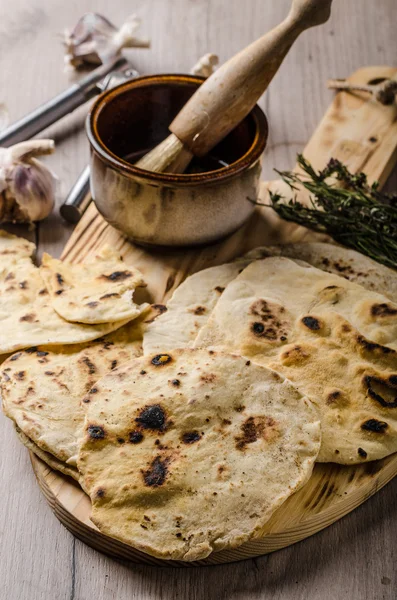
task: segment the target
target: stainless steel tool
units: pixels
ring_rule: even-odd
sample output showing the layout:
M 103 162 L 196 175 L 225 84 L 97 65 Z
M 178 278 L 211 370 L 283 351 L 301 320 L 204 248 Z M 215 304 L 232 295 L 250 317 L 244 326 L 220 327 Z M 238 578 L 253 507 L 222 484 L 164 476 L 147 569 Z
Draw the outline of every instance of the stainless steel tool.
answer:
M 90 169 L 87 165 L 80 174 L 76 182 L 71 189 L 60 209 L 61 216 L 67 221 L 74 224 L 78 222 L 84 213 L 91 201 L 90 186 L 89 177 L 90 179 Z M 139 76 L 138 72 L 129 66 L 127 68 L 109 73 L 98 85 L 101 92 L 114 87 L 124 82 Z
M 129 68 L 130 65 L 125 57 L 119 57 L 101 66 L 73 85 L 66 90 L 7 128 L 0 133 L 0 146 L 7 147 L 30 138 L 43 130 L 61 118 L 103 91 L 101 86 L 101 82 L 105 81 L 111 72 Z

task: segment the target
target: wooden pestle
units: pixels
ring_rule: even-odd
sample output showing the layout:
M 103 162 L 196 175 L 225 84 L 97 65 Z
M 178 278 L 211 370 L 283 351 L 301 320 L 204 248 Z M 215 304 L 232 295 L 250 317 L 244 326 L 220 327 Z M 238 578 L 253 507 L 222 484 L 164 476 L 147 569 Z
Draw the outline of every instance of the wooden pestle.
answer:
M 194 155 L 200 157 L 206 154 L 234 128 L 250 112 L 273 78 L 293 43 L 302 32 L 311 27 L 325 23 L 330 16 L 331 0 L 293 0 L 289 14 L 283 22 L 234 56 L 213 73 L 197 90 L 178 114 L 169 127 L 171 134 L 160 144 L 137 162 L 136 166 L 143 169 L 160 172 L 184 172 Z

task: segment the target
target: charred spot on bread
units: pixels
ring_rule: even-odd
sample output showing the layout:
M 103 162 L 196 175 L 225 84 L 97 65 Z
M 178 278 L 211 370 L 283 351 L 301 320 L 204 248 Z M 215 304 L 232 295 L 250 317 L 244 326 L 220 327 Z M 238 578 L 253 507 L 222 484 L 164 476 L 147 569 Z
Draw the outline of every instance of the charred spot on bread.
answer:
M 378 419 L 373 418 L 366 421 L 361 425 L 361 429 L 365 430 L 366 431 L 384 434 L 387 428 L 388 428 L 388 424 L 386 422 L 377 420 Z
M 306 327 L 312 331 L 317 331 L 321 329 L 321 324 L 319 320 L 312 316 L 308 315 L 302 318 L 302 322 Z
M 372 353 L 372 352 L 380 354 L 394 354 L 397 352 L 391 348 L 372 342 L 367 339 L 361 335 L 357 335 L 356 340 L 360 347 L 364 350 Z
M 366 375 L 364 378 L 364 385 L 369 396 L 383 407 L 386 408 L 397 408 L 397 385 L 393 377 L 391 382 L 389 378 L 383 379 L 377 376 L 372 376 Z M 384 397 L 389 393 L 393 394 L 393 398 L 390 400 Z
M 164 484 L 167 476 L 168 470 L 168 459 L 163 459 L 160 455 L 154 458 L 147 470 L 142 472 L 144 480 L 146 486 L 151 487 L 158 487 Z
M 276 423 L 272 417 L 262 416 L 255 416 L 257 417 L 249 416 L 241 426 L 242 434 L 235 438 L 236 442 L 236 448 L 239 450 L 244 450 L 248 444 L 254 443 L 257 439 L 262 438 L 269 440 L 273 438 L 276 432 Z
M 357 452 L 360 457 L 365 459 L 366 457 L 367 459 L 367 453 L 363 448 L 359 447 Z
M 263 324 L 259 322 L 254 322 L 252 325 L 252 330 L 255 335 L 260 335 L 264 332 L 265 328 Z
M 21 322 L 25 322 L 32 323 L 36 317 L 35 313 L 29 313 L 27 314 L 22 316 L 19 320 Z
M 91 439 L 97 440 L 101 440 L 105 438 L 105 431 L 103 427 L 99 425 L 90 425 L 87 427 L 87 431 Z
M 101 275 L 100 278 L 114 282 L 118 282 L 123 281 L 132 276 L 131 272 L 127 271 L 116 271 L 108 275 Z
M 172 357 L 170 355 L 166 354 L 158 354 L 152 358 L 151 363 L 155 366 L 163 366 L 171 362 L 172 361 Z
M 200 440 L 201 438 L 201 434 L 197 431 L 189 431 L 191 432 L 186 432 L 182 435 L 181 439 L 183 443 L 188 444 L 192 444 Z
M 288 323 L 285 316 L 285 308 L 282 306 L 276 303 L 269 302 L 263 299 L 258 299 L 251 305 L 249 310 L 251 314 L 255 316 L 255 321 L 251 325 L 251 332 L 257 337 L 264 338 L 268 340 L 286 339 Z
M 100 297 L 100 300 L 103 300 L 114 297 L 119 297 L 121 296 L 117 293 L 108 293 Z
M 151 310 L 156 312 L 155 313 L 155 314 L 145 321 L 146 325 L 152 323 L 162 314 L 168 310 L 166 306 L 163 304 L 154 304 L 152 305 L 151 306 Z
M 86 304 L 86 306 L 87 306 L 91 308 L 93 308 L 97 307 L 99 303 L 96 301 L 91 301 Z
M 163 431 L 165 427 L 166 420 L 166 416 L 165 412 L 159 404 L 155 404 L 144 407 L 141 411 L 139 415 L 135 420 L 142 428 L 152 430 L 158 430 Z
M 141 442 L 144 438 L 142 432 L 135 430 L 130 432 L 129 433 L 129 441 L 133 444 L 137 444 Z
M 96 368 L 92 361 L 87 357 L 82 357 L 81 360 L 81 362 L 85 364 L 88 368 L 88 373 L 91 375 L 96 373 Z
M 371 307 L 371 315 L 374 317 L 379 317 L 396 316 L 397 314 L 397 308 L 395 308 L 386 303 L 380 303 L 378 304 L 373 304 Z

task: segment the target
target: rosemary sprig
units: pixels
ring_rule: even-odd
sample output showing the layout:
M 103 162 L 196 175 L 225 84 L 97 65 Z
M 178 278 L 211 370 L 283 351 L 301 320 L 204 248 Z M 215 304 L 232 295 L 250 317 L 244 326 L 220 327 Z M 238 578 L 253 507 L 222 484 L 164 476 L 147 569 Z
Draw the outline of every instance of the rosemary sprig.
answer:
M 285 171 L 276 171 L 292 190 L 297 190 L 297 184 L 301 185 L 311 193 L 310 205 L 304 205 L 295 198 L 285 203 L 282 195 L 270 192 L 271 205 L 281 218 L 297 223 L 315 231 L 328 234 L 341 244 L 353 248 L 379 262 L 393 268 L 397 268 L 397 194 L 388 194 L 380 192 L 378 183 L 369 184 L 364 173 L 352 174 L 339 160 L 331 159 L 324 170 L 317 172 L 303 155 L 298 155 L 297 161 L 303 172 L 303 174 Z M 334 177 L 334 183 L 327 181 L 329 177 Z

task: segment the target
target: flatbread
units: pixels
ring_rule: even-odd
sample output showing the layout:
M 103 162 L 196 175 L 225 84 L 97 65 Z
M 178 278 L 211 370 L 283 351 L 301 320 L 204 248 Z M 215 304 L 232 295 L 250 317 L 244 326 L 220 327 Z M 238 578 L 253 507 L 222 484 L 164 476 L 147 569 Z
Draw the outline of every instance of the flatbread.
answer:
M 0 382 L 4 413 L 16 423 L 20 430 L 44 451 L 49 453 L 64 464 L 76 466 L 77 440 L 80 434 L 84 418 L 84 405 L 81 400 L 99 378 L 122 363 L 142 354 L 142 322 L 146 316 L 142 315 L 139 319 L 132 321 L 123 327 L 99 340 L 82 345 L 76 345 L 45 347 L 35 347 L 16 353 L 2 364 Z
M 125 265 L 121 258 L 119 253 L 113 250 L 107 245 L 86 263 L 69 264 L 53 258 L 47 254 L 43 254 L 42 265 L 40 271 L 49 293 L 52 306 L 59 315 L 68 321 L 73 322 L 90 324 L 107 323 L 116 321 L 136 318 L 141 312 L 141 307 L 132 300 L 136 288 L 145 285 L 142 275 L 137 269 Z
M 397 272 L 356 251 L 328 243 L 298 243 L 256 248 L 244 256 L 251 260 L 277 256 L 282 256 L 293 259 L 300 259 L 323 271 L 333 273 L 358 284 L 365 288 L 382 294 L 392 301 L 397 303 Z
M 147 326 L 143 343 L 144 353 L 148 354 L 165 349 L 191 347 L 200 329 L 205 325 L 223 290 L 241 271 L 246 266 L 255 260 L 267 257 L 280 256 L 302 260 L 324 271 L 333 273 L 361 285 L 365 288 L 382 294 L 393 301 L 397 301 L 397 272 L 386 267 L 355 251 L 327 243 L 296 243 L 277 246 L 260 247 L 256 248 L 234 262 L 206 269 L 194 274 L 186 279 L 175 291 L 167 305 L 163 307 L 163 313 Z
M 144 355 L 168 349 L 187 347 L 193 343 L 199 331 L 206 323 L 211 312 L 227 284 L 237 276 L 251 260 L 240 260 L 233 263 L 228 263 L 202 270 L 190 276 L 176 289 L 167 305 L 163 307 L 163 313 L 147 325 L 144 335 L 143 344 Z
M 236 356 L 199 350 L 185 349 L 134 360 L 117 369 L 95 384 L 96 393 L 91 395 L 86 414 L 85 433 L 80 450 L 78 464 L 84 487 L 90 495 L 93 507 L 91 519 L 101 531 L 147 553 L 160 558 L 190 561 L 204 558 L 214 551 L 237 546 L 249 539 L 260 535 L 264 525 L 276 508 L 309 479 L 320 444 L 320 432 L 317 414 L 309 402 L 286 380 L 275 373 Z
M 195 343 L 196 347 L 209 347 L 237 352 L 259 364 L 267 365 L 290 379 L 317 405 L 321 415 L 322 439 L 319 461 L 352 464 L 381 458 L 397 451 L 397 362 L 396 356 L 397 306 L 384 297 L 334 275 L 322 272 L 313 267 L 300 265 L 286 258 L 267 258 L 253 263 L 228 285 L 206 325 L 200 332 Z
M 51 454 L 44 451 L 38 446 L 29 438 L 15 425 L 15 430 L 18 438 L 25 447 L 36 455 L 52 469 L 56 470 L 78 481 L 79 479 L 79 473 L 76 467 L 70 466 L 62 462 L 57 459 Z
M 46 289 L 39 270 L 32 262 L 31 255 L 35 248 L 30 242 L 9 235 L 4 232 L 0 232 L 0 355 L 12 352 L 18 349 L 38 345 L 67 344 L 81 343 L 98 338 L 122 326 L 127 321 L 120 321 L 97 325 L 70 323 L 61 318 L 53 309 Z
M 0 230 L 0 255 L 2 263 L 7 255 L 10 263 L 16 262 L 20 259 L 26 258 L 29 259 L 34 253 L 36 248 L 35 244 L 23 238 L 18 237 L 3 230 Z

